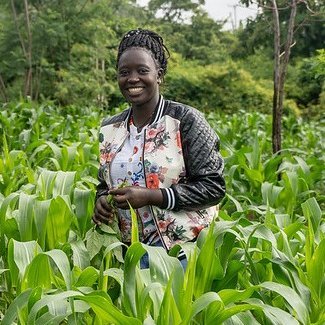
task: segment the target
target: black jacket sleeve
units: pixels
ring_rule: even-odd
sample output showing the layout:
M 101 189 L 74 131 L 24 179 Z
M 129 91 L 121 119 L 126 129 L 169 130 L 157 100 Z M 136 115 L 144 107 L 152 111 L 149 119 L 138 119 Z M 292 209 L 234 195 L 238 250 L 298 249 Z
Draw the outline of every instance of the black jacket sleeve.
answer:
M 95 201 L 96 202 L 99 197 L 103 195 L 108 195 L 108 193 L 109 189 L 107 184 L 103 176 L 102 172 L 102 168 L 99 168 L 98 173 L 98 180 L 99 182 L 97 186 Z
M 203 209 L 218 204 L 225 195 L 225 181 L 223 176 L 224 162 L 219 152 L 219 139 L 215 132 L 210 126 L 204 117 L 202 113 L 195 109 L 189 108 L 181 118 L 180 123 L 182 142 L 182 146 L 186 170 L 186 177 L 180 179 L 179 183 L 172 186 L 176 199 L 176 203 L 173 210 L 177 211 L 182 210 L 194 210 Z

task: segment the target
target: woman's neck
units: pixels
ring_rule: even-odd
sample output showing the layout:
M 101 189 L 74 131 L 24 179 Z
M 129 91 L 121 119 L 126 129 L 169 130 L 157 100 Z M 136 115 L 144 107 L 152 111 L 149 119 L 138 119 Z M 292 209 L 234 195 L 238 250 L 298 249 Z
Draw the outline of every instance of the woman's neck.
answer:
M 143 127 L 145 125 L 149 123 L 155 111 L 157 105 L 159 101 L 159 96 L 156 96 L 158 97 L 142 105 L 133 105 L 132 108 L 133 122 L 135 126 Z

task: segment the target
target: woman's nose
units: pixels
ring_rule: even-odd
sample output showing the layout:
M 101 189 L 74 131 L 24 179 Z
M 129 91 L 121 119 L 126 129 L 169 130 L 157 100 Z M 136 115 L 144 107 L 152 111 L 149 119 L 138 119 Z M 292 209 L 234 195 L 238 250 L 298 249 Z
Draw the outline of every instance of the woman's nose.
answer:
M 135 82 L 139 81 L 139 76 L 137 72 L 132 72 L 129 76 L 128 81 L 131 82 Z

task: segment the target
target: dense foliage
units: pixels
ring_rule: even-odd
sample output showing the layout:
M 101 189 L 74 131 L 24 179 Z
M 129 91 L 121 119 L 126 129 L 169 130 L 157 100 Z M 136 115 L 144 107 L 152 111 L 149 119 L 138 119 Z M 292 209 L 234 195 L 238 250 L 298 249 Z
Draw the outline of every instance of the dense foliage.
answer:
M 34 100 L 50 99 L 61 105 L 94 105 L 110 108 L 120 105 L 122 100 L 115 82 L 115 58 L 118 41 L 127 30 L 138 27 L 151 28 L 162 34 L 166 41 L 171 53 L 172 68 L 167 75 L 167 94 L 174 99 L 180 99 L 203 110 L 217 107 L 228 112 L 237 110 L 271 112 L 272 107 L 273 50 L 271 40 L 272 28 L 270 10 L 264 10 L 252 21 L 233 32 L 222 30 L 222 22 L 217 22 L 207 16 L 201 5 L 204 1 L 180 1 L 150 0 L 147 8 L 140 8 L 135 1 L 125 0 L 110 0 L 88 1 L 81 0 L 57 1 L 23 0 L 0 1 L 0 100 L 5 102 L 29 97 Z M 320 64 L 323 41 L 323 25 L 324 6 L 317 1 L 313 1 L 309 4 L 312 15 L 306 8 L 304 2 L 300 2 L 295 35 L 295 44 L 291 49 L 293 58 L 289 71 L 286 93 L 285 112 L 292 111 L 296 114 L 318 115 L 324 104 L 324 76 L 320 77 L 315 70 L 308 67 Z M 281 9 L 281 17 L 284 27 L 290 11 Z M 283 1 L 279 1 L 279 5 L 288 9 Z
M 307 324 L 321 325 L 325 323 L 325 221 L 323 212 L 325 204 L 324 159 L 324 127 L 319 122 L 325 103 L 325 57 L 321 17 L 325 6 L 319 1 L 306 1 L 299 1 L 298 26 L 286 83 L 283 124 L 283 150 L 276 155 L 271 154 L 273 52 L 270 36 L 270 13 L 266 6 L 254 20 L 232 32 L 222 30 L 222 22 L 213 21 L 202 9 L 203 0 L 150 0 L 147 8 L 140 8 L 134 0 L 62 1 L 40 0 L 0 0 L 0 320 L 1 324 L 227 324 Z M 122 110 L 125 106 L 116 85 L 115 74 L 116 47 L 121 36 L 128 30 L 135 27 L 152 28 L 163 35 L 171 52 L 170 65 L 162 91 L 166 97 L 184 102 L 202 110 L 221 138 L 221 152 L 225 159 L 227 194 L 220 206 L 219 214 L 211 226 L 201 232 L 197 242 L 174 247 L 168 254 L 161 248 L 150 247 L 137 242 L 137 221 L 133 213 L 132 244 L 129 248 L 120 242 L 117 225 L 94 227 L 91 221 L 97 181 L 98 159 L 98 127 L 103 117 Z M 149 255 L 150 269 L 139 270 L 139 260 L 146 251 Z M 189 259 L 185 272 L 176 257 L 182 248 Z M 279 0 L 283 29 L 288 15 L 285 1 Z M 257 0 L 260 5 L 268 4 L 268 0 Z M 240 1 L 249 5 L 250 0 Z
M 176 247 L 168 254 L 161 248 L 154 248 L 138 243 L 133 232 L 133 242 L 123 257 L 117 229 L 104 226 L 95 229 L 90 222 L 94 200 L 97 168 L 97 128 L 105 112 L 94 108 L 72 106 L 63 108 L 51 104 L 35 105 L 30 102 L 7 104 L 1 108 L 1 118 L 0 197 L 0 318 L 3 324 L 39 324 L 43 323 L 68 324 L 252 324 L 323 324 L 325 320 L 325 229 L 324 217 L 321 211 L 324 206 L 324 147 L 320 139 L 324 137 L 324 129 L 316 122 L 305 122 L 290 116 L 284 120 L 284 150 L 277 156 L 271 156 L 270 130 L 271 122 L 269 115 L 241 111 L 227 116 L 219 110 L 211 111 L 207 117 L 220 136 L 222 152 L 226 162 L 227 197 L 221 203 L 219 215 L 210 228 L 202 232 L 197 243 L 190 243 L 182 246 L 189 260 L 185 274 L 176 256 L 180 247 Z M 139 270 L 138 260 L 147 250 L 150 260 L 150 270 Z

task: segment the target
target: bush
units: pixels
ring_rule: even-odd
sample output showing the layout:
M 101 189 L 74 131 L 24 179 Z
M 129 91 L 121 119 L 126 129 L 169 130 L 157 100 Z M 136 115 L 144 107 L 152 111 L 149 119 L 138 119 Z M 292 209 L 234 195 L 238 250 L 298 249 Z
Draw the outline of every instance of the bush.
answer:
M 254 81 L 250 73 L 244 70 L 239 68 L 237 64 L 232 61 L 228 61 L 221 64 L 214 64 L 203 66 L 195 62 L 187 62 L 179 60 L 172 62 L 173 66 L 166 78 L 165 96 L 174 100 L 184 102 L 201 110 L 206 111 L 216 108 L 226 112 L 235 112 L 241 109 L 248 111 L 270 112 L 272 108 L 272 89 L 269 89 Z

